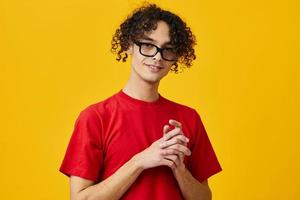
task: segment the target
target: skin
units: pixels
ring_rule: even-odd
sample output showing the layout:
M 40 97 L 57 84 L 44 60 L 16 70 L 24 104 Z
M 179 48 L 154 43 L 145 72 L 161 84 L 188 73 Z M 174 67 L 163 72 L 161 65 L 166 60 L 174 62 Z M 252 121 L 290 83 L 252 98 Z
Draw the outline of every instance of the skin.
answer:
M 200 182 L 194 178 L 185 166 L 183 162 L 185 156 L 191 156 L 191 151 L 186 147 L 189 139 L 184 136 L 181 123 L 175 120 L 170 119 L 168 124 L 163 127 L 161 138 L 151 144 L 148 148 L 134 156 L 112 175 L 99 183 L 95 182 L 75 176 L 70 176 L 70 196 L 72 200 L 81 200 L 85 199 L 94 200 L 106 200 L 104 199 L 115 200 L 120 199 L 134 182 L 143 170 L 163 165 L 171 168 L 175 178 L 185 199 L 190 200 L 198 199 L 201 200 L 211 200 L 211 192 L 207 180 Z M 174 62 L 167 61 L 163 60 L 159 52 L 153 57 L 145 57 L 139 53 L 139 47 L 132 43 L 127 52 L 131 57 L 131 71 L 129 79 L 122 91 L 134 98 L 148 102 L 156 101 L 159 97 L 158 92 L 158 87 L 161 79 L 167 75 Z M 163 21 L 157 22 L 157 29 L 150 32 L 145 32 L 145 38 L 140 41 L 149 42 L 160 47 L 170 47 L 169 26 Z M 158 72 L 154 72 L 148 67 L 152 65 L 157 66 L 161 68 Z M 170 131 L 170 125 L 176 127 Z

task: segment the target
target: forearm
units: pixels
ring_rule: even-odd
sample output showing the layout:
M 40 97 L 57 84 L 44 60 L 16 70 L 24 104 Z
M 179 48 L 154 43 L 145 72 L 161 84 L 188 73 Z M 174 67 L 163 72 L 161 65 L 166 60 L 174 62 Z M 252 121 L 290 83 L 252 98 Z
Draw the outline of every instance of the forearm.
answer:
M 121 167 L 112 175 L 103 181 L 97 184 L 90 186 L 87 188 L 81 191 L 76 199 L 81 200 L 116 200 L 121 198 L 122 196 L 129 188 L 132 185 L 143 170 L 142 168 L 135 157 L 133 157 Z
M 180 188 L 185 200 L 211 200 L 212 198 L 212 196 L 210 188 L 208 186 L 201 183 L 196 179 L 195 179 L 189 171 L 190 170 L 184 169 L 179 171 L 178 171 L 174 174 L 176 178 Z

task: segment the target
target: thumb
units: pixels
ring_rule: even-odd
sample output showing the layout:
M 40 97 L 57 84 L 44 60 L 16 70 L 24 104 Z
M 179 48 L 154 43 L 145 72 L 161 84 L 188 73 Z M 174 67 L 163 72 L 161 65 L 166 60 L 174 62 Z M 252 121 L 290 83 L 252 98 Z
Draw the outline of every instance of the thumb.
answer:
M 164 125 L 163 130 L 163 136 L 164 136 L 169 132 L 170 128 L 170 126 L 168 125 Z

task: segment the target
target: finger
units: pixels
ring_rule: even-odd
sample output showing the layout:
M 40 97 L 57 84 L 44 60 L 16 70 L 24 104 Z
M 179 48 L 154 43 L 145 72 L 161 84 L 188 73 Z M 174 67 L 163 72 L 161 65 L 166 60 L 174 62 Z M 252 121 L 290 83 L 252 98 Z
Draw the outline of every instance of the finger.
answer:
M 166 159 L 164 159 L 161 161 L 162 165 L 163 165 L 167 166 L 173 169 L 177 166 L 176 165 L 172 160 Z
M 165 149 L 161 151 L 162 158 L 163 157 L 170 155 L 179 154 L 178 152 L 180 152 L 176 149 L 174 149 L 168 148 L 170 149 Z
M 184 155 L 181 151 L 179 154 L 180 154 L 179 157 L 180 162 L 183 163 L 184 163 Z
M 162 149 L 161 154 L 162 156 L 173 155 L 171 154 L 175 155 L 174 154 L 180 155 L 179 151 L 180 152 L 184 154 L 184 155 L 189 156 L 191 155 L 191 151 L 186 147 L 182 145 L 178 144 L 174 145 L 168 148 L 164 149 Z
M 180 163 L 183 163 L 184 161 L 184 154 L 182 152 L 178 151 L 176 155 L 178 158 Z
M 169 122 L 170 124 L 176 127 L 181 128 L 182 128 L 182 124 L 180 122 L 173 119 L 170 119 Z
M 176 145 L 173 145 L 163 150 L 167 150 L 167 153 L 172 152 L 173 152 L 175 153 L 176 152 L 171 150 L 177 150 L 181 152 L 186 156 L 190 156 L 191 154 L 191 153 L 190 149 L 183 145 L 179 144 L 174 144 Z
M 182 134 L 183 135 L 182 131 L 181 130 L 181 129 L 176 127 L 175 129 L 174 127 L 174 129 L 170 131 L 166 134 L 164 136 L 165 141 L 166 141 L 177 135 Z
M 185 155 L 181 152 L 175 149 L 172 150 L 172 151 L 169 152 L 172 153 L 170 152 L 175 153 L 173 154 L 162 155 L 163 160 L 165 158 L 169 158 L 167 157 L 172 156 L 176 155 L 178 157 L 179 163 L 180 166 L 180 163 L 184 163 L 184 159 Z M 177 165 L 178 167 L 178 163 L 176 163 Z
M 163 130 L 164 135 L 168 133 L 170 129 L 170 126 L 168 125 L 164 125 Z
M 160 145 L 161 148 L 166 148 L 172 145 L 177 144 L 182 144 L 186 146 L 189 141 L 189 140 L 186 136 L 182 135 L 178 135 L 176 136 L 175 136 L 169 140 L 162 143 Z
M 168 155 L 170 156 L 166 156 L 163 158 L 171 161 L 177 166 L 181 165 L 180 164 L 179 156 L 175 155 Z
M 178 156 L 179 162 L 183 163 L 184 161 L 184 154 L 181 152 L 177 150 L 175 150 L 176 154 L 177 158 Z M 164 156 L 164 157 L 173 156 L 171 155 L 166 155 L 168 156 Z

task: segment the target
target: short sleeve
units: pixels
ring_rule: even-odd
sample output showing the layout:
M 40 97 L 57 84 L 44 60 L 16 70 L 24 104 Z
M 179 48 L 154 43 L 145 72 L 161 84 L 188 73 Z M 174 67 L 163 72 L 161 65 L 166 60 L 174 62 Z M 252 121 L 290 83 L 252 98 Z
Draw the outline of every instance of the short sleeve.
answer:
M 195 111 L 195 114 L 193 122 L 194 122 L 195 132 L 194 140 L 195 140 L 191 148 L 191 152 L 192 152 L 191 156 L 189 158 L 188 167 L 191 173 L 197 180 L 201 182 L 207 179 L 211 176 L 221 171 L 222 171 L 221 165 L 220 164 L 214 151 L 204 126 L 200 118 L 199 114 Z
M 81 111 L 75 123 L 73 133 L 70 140 L 62 163 L 60 167 L 59 171 L 68 176 L 72 175 L 77 176 L 94 181 L 95 182 L 99 181 L 99 177 L 100 173 L 103 163 L 103 152 L 101 142 L 101 123 L 99 115 L 90 106 L 85 109 Z

